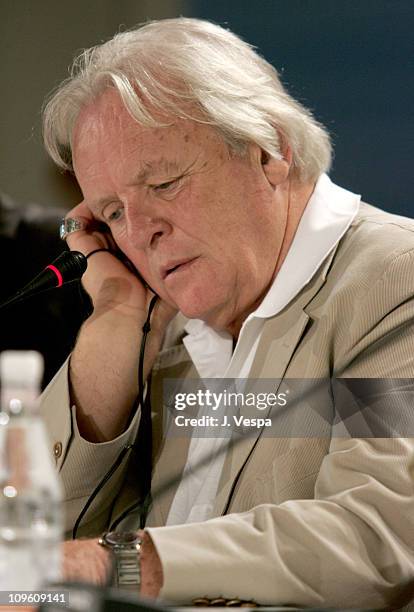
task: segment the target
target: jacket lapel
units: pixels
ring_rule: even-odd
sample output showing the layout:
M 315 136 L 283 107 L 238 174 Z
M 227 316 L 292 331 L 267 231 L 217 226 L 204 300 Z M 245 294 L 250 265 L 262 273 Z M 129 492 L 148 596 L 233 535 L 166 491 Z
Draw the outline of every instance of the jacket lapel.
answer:
M 322 265 L 319 271 L 294 300 L 283 310 L 275 316 L 266 320 L 256 353 L 248 378 L 253 385 L 255 379 L 274 379 L 279 380 L 279 384 L 271 389 L 276 393 L 278 389 L 294 353 L 304 333 L 309 320 L 309 315 L 305 312 L 305 308 L 322 287 L 336 250 L 335 248 Z M 227 455 L 219 485 L 214 511 L 214 516 L 218 516 L 226 512 L 239 477 L 263 430 L 255 429 L 253 433 L 234 441 Z M 267 417 L 263 412 L 260 416 Z
M 281 312 L 266 321 L 251 369 L 248 377 L 249 381 L 266 378 L 279 380 L 280 384 L 309 321 L 309 315 L 305 312 L 305 308 L 323 286 L 336 249 L 334 249 L 322 266 L 319 271 L 297 297 Z M 167 436 L 154 441 L 154 446 L 157 450 L 154 460 L 155 465 L 152 482 L 153 506 L 148 519 L 148 526 L 164 525 L 186 463 L 191 439 L 189 436 L 181 438 Z M 164 379 L 200 378 L 183 344 L 164 350 L 161 354 L 153 370 L 152 393 L 153 406 L 162 407 L 161 411 L 152 416 L 154 421 L 160 419 L 158 424 L 153 423 L 155 432 L 163 432 L 162 424 L 166 409 L 163 395 Z M 262 432 L 258 429 L 256 434 L 240 438 L 230 448 L 227 454 L 220 481 L 214 509 L 213 516 L 218 516 L 226 512 L 239 477 Z M 272 389 L 276 394 L 278 387 Z M 123 499 L 121 506 L 126 507 Z

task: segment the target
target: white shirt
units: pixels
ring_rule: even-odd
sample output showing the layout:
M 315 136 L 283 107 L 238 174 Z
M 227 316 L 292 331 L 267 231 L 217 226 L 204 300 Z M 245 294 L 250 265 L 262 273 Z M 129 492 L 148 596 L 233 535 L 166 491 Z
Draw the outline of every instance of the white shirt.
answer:
M 304 211 L 288 253 L 271 287 L 258 308 L 247 317 L 242 326 L 234 352 L 232 352 L 233 340 L 229 333 L 216 331 L 200 320 L 189 320 L 185 327 L 188 334 L 183 341 L 192 360 L 201 378 L 246 378 L 253 362 L 258 344 L 260 340 L 265 320 L 276 315 L 295 297 L 312 278 L 320 266 L 348 229 L 359 209 L 360 197 L 332 183 L 327 175 L 323 174 L 318 180 L 313 193 Z M 210 518 L 226 453 L 220 451 L 228 442 L 227 437 L 206 438 L 198 437 L 195 428 L 190 445 L 184 475 L 174 497 L 167 521 L 167 525 L 197 522 Z M 208 462 L 200 468 L 203 457 L 209 457 Z

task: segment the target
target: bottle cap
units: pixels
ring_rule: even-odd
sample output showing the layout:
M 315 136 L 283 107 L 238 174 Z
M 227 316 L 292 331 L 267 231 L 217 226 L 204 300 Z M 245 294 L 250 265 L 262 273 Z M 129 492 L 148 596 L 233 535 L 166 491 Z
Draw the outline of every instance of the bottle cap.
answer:
M 43 358 L 41 354 L 35 351 L 5 351 L 0 354 L 1 407 L 1 410 L 7 412 L 11 415 L 16 415 L 23 414 L 23 409 L 25 406 L 30 410 L 37 410 L 37 402 L 40 391 L 40 385 L 43 372 Z
M 39 353 L 35 351 L 5 351 L 0 354 L 0 377 L 2 388 L 8 387 L 19 388 L 34 388 L 39 389 L 43 373 L 44 363 L 43 356 Z

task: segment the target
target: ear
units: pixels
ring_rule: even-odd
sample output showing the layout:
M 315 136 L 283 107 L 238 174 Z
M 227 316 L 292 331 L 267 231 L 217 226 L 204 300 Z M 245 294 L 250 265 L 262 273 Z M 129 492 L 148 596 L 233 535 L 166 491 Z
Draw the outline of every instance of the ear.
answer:
M 271 157 L 268 153 L 261 149 L 261 162 L 263 171 L 269 183 L 274 187 L 278 186 L 288 179 L 292 162 L 292 153 L 290 147 L 286 146 L 279 158 Z

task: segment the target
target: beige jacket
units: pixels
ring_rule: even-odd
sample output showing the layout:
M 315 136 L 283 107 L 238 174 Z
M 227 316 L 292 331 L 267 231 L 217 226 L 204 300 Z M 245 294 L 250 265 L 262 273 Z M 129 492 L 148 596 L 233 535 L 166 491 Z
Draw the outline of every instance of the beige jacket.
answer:
M 163 598 L 182 603 L 199 596 L 253 599 L 262 604 L 293 604 L 306 606 L 378 608 L 401 604 L 410 591 L 414 597 L 414 441 L 408 437 L 333 437 L 324 419 L 318 419 L 323 404 L 335 404 L 333 396 L 316 394 L 294 412 L 321 429 L 317 437 L 264 437 L 259 430 L 227 452 L 215 505 L 215 518 L 204 523 L 163 527 L 177 486 L 158 496 L 157 491 L 171 479 L 178 480 L 186 461 L 189 439 L 162 438 L 162 379 L 198 376 L 180 339 L 182 327 L 178 316 L 153 370 L 152 395 L 155 459 L 153 483 L 154 503 L 148 523 L 163 564 L 164 578 Z M 348 232 L 301 293 L 278 315 L 267 320 L 249 378 L 287 378 L 328 379 L 335 373 L 346 378 L 412 378 L 414 370 L 414 221 L 387 214 L 364 204 Z M 43 408 L 66 493 L 67 528 L 72 526 L 87 498 L 120 451 L 135 436 L 139 415 L 126 432 L 111 442 L 94 445 L 80 438 L 76 425 L 75 408 L 69 409 L 66 367 L 57 376 L 44 395 Z M 80 535 L 94 535 L 104 530 L 117 515 L 140 495 L 137 475 L 123 465 L 98 496 L 84 519 Z M 409 403 L 405 432 L 414 437 Z M 394 410 L 391 400 L 387 405 L 391 424 Z M 129 524 L 136 527 L 137 519 L 133 515 Z

